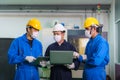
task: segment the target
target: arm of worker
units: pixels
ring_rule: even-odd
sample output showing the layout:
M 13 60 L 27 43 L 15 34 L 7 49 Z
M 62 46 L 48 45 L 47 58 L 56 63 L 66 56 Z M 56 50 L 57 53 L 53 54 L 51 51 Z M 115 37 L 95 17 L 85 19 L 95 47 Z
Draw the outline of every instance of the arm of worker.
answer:
M 87 56 L 85 55 L 80 55 L 79 53 L 75 52 L 73 52 L 73 58 L 74 56 L 73 63 L 66 66 L 70 69 L 74 69 L 75 70 L 79 69 L 79 67 L 80 63 L 86 60 L 87 60 Z
M 35 57 L 31 56 L 26 56 L 25 59 L 27 61 L 30 63 L 34 62 L 36 59 Z
M 67 64 L 67 68 L 70 69 L 78 70 L 79 69 L 80 61 L 79 63 L 78 59 L 74 59 L 72 64 Z
M 93 53 L 92 57 L 89 58 L 86 62 L 86 64 L 88 64 L 92 66 L 104 65 L 108 64 L 109 60 L 109 47 L 107 43 L 101 43 L 96 47 L 96 51 L 97 52 Z M 104 63 L 103 64 L 103 62 L 104 62 Z M 102 63 L 102 64 L 101 65 L 101 63 Z
M 74 66 L 75 64 L 74 70 L 78 70 L 80 65 L 80 63 L 78 59 L 73 59 Z
M 49 45 L 45 52 L 45 55 L 43 55 L 49 57 L 50 55 L 50 47 Z
M 9 64 L 15 64 L 25 61 L 25 56 L 19 55 L 18 56 L 19 52 L 18 54 L 19 49 L 18 48 L 19 44 L 18 46 L 18 41 L 16 40 L 14 40 L 11 45 L 8 51 L 8 58 Z
M 87 60 L 87 55 L 83 54 L 85 55 L 80 55 L 79 53 L 75 52 L 73 52 L 73 57 L 78 59 L 80 63 L 81 62 L 85 60 Z
M 54 66 L 50 64 L 50 61 L 40 61 L 40 65 L 39 63 L 40 67 L 45 67 L 46 68 Z M 50 47 L 49 45 L 45 52 L 45 55 L 44 56 L 49 58 L 50 54 Z M 49 60 L 49 59 L 48 58 L 48 60 Z

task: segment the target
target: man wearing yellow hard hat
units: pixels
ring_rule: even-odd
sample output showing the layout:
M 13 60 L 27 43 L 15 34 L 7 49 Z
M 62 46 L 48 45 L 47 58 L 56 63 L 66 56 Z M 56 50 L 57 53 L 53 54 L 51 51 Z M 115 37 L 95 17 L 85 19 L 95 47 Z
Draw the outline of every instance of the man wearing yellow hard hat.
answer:
M 83 74 L 83 80 L 106 80 L 106 74 L 105 67 L 109 62 L 109 47 L 108 43 L 100 34 L 100 29 L 102 28 L 99 23 L 99 22 L 96 18 L 92 17 L 89 17 L 85 20 L 84 25 L 85 31 L 85 35 L 90 38 L 88 43 L 87 44 L 85 51 L 85 55 L 80 55 L 76 52 L 74 52 L 73 56 L 78 58 L 80 62 L 85 61 L 85 64 Z
M 8 52 L 8 59 L 10 64 L 14 64 L 18 65 L 16 67 L 16 72 L 14 80 L 40 80 L 39 77 L 38 70 L 37 65 L 36 67 L 33 63 L 35 59 L 36 61 L 36 59 L 38 56 L 42 56 L 42 46 L 41 42 L 36 39 L 36 37 L 37 37 L 40 30 L 42 29 L 41 24 L 39 20 L 35 18 L 33 18 L 29 20 L 26 27 L 26 33 L 19 37 L 14 40 L 11 45 Z

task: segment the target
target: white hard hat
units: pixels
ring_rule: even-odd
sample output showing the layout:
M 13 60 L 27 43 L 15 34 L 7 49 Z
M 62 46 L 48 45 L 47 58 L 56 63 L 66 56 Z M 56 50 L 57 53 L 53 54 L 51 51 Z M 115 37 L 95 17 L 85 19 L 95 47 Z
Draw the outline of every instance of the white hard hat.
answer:
M 54 28 L 53 27 L 53 31 L 65 31 L 66 30 L 64 26 L 61 24 L 56 24 Z

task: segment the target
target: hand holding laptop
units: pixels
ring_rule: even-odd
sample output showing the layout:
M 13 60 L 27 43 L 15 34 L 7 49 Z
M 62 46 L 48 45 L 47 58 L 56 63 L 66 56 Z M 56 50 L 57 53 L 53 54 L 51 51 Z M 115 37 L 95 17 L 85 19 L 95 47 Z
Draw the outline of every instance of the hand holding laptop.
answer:
M 45 60 L 41 61 L 40 60 L 40 64 L 42 67 L 46 67 L 47 65 L 47 61 L 43 61 Z
M 67 68 L 70 69 L 74 69 L 75 68 L 75 64 L 73 63 L 71 64 L 67 64 Z
M 49 67 L 47 68 L 51 67 L 50 61 L 40 61 L 41 68 L 42 67 Z

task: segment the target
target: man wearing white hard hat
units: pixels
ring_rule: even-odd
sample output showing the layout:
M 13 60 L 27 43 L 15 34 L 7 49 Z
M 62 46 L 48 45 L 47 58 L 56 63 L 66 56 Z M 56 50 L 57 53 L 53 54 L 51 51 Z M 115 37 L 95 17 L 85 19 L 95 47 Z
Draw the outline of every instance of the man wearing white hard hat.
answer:
M 65 39 L 64 38 L 66 29 L 65 28 L 62 24 L 56 24 L 54 28 L 53 27 L 53 32 L 54 38 L 56 42 L 51 44 L 52 45 L 49 45 L 45 53 L 45 56 L 50 56 L 50 50 L 55 50 L 64 51 L 68 50 L 69 51 L 76 51 L 75 47 L 73 47 L 68 41 L 67 43 Z M 72 80 L 71 68 L 72 69 L 77 70 L 79 68 L 79 64 L 80 64 L 78 60 L 77 59 L 72 61 L 74 62 L 72 64 L 67 66 L 61 65 L 53 65 L 51 68 L 50 80 Z

